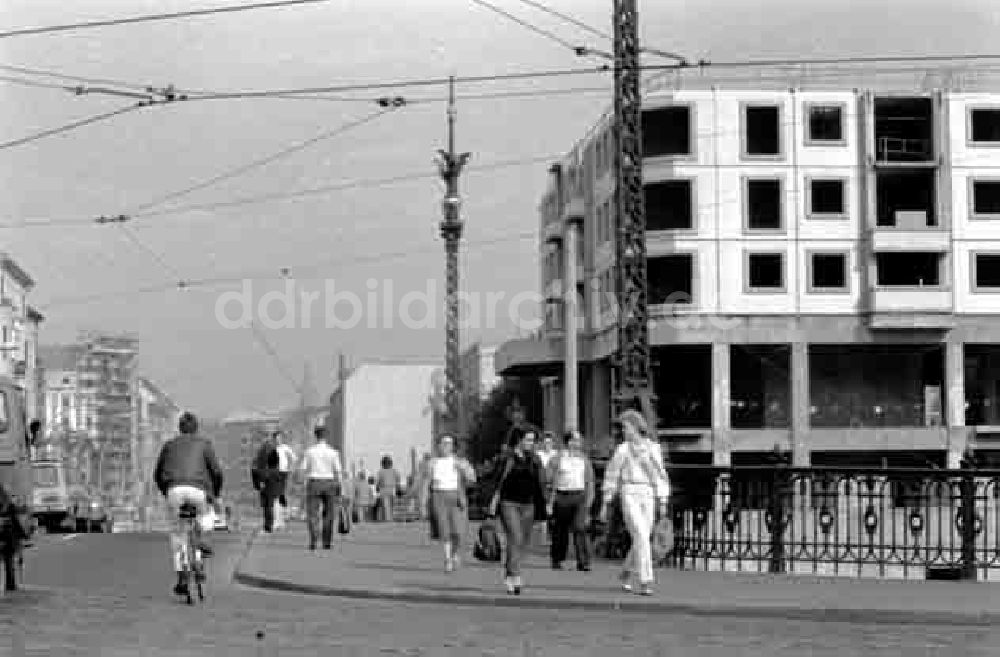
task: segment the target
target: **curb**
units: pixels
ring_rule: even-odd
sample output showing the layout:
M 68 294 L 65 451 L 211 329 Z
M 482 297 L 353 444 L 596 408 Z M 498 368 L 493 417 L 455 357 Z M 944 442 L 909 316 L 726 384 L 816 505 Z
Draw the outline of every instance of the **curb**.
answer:
M 634 595 L 608 601 L 566 598 L 473 594 L 422 591 L 418 589 L 382 588 L 367 589 L 316 585 L 287 581 L 244 572 L 237 568 L 233 575 L 233 581 L 249 587 L 280 592 L 352 599 L 430 604 L 514 608 L 633 612 L 646 614 L 654 612 L 713 617 L 732 617 L 744 619 L 819 621 L 861 624 L 976 626 L 996 626 L 1000 621 L 1000 614 L 992 613 L 971 614 L 942 611 L 863 609 L 827 609 L 780 606 L 701 605 L 662 601 L 646 601 Z

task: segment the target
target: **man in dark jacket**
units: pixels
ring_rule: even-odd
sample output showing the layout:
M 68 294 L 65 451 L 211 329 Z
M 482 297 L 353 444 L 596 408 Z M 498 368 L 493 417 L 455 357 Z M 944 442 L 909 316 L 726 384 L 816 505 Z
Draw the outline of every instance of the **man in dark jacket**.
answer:
M 265 532 L 272 532 L 274 524 L 274 509 L 275 503 L 282 494 L 280 470 L 280 458 L 277 448 L 276 432 L 265 440 L 258 451 L 253 464 L 251 472 L 252 483 L 255 490 L 259 492 L 263 515 Z
M 166 497 L 169 515 L 175 524 L 170 536 L 175 570 L 178 574 L 178 582 L 174 590 L 179 595 L 187 594 L 187 583 L 182 574 L 182 551 L 187 541 L 186 530 L 179 516 L 181 507 L 185 504 L 193 505 L 197 510 L 197 526 L 202 527 L 210 506 L 218 500 L 223 484 L 223 473 L 211 442 L 197 433 L 198 423 L 195 415 L 185 412 L 179 420 L 180 435 L 170 440 L 162 447 L 156 467 L 154 478 L 159 491 Z M 199 541 L 199 548 L 204 557 L 212 554 L 211 547 L 202 536 Z

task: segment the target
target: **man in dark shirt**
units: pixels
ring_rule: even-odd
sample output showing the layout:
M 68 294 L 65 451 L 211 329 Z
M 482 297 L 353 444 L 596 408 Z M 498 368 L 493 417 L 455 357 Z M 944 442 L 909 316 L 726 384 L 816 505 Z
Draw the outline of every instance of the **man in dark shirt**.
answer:
M 180 434 L 163 445 L 159 455 L 154 475 L 154 479 L 159 491 L 166 497 L 169 516 L 175 524 L 170 536 L 175 570 L 178 574 L 178 583 L 175 587 L 175 593 L 182 596 L 187 594 L 187 582 L 182 574 L 183 566 L 182 552 L 187 542 L 186 529 L 179 516 L 181 507 L 186 504 L 194 506 L 197 511 L 196 525 L 203 528 L 210 506 L 218 500 L 223 484 L 223 473 L 211 442 L 197 433 L 198 423 L 194 415 L 186 412 L 181 417 L 179 423 Z M 204 556 L 212 556 L 211 547 L 202 535 L 198 547 Z

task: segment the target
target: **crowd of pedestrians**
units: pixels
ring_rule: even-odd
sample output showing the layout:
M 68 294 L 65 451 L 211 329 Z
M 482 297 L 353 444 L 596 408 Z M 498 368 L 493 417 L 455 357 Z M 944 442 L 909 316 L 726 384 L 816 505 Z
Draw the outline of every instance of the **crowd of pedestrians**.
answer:
M 514 426 L 509 432 L 504 450 L 485 479 L 479 482 L 474 467 L 456 451 L 455 435 L 445 433 L 436 440 L 433 453 L 426 456 L 405 486 L 389 455 L 382 458 L 379 473 L 347 476 L 338 450 L 328 444 L 325 427 L 315 428 L 315 443 L 298 459 L 279 431 L 265 441 L 254 464 L 253 482 L 260 495 L 266 533 L 281 527 L 288 507 L 287 488 L 289 477 L 296 472 L 304 482 L 310 550 L 331 548 L 335 526 L 339 533 L 348 534 L 352 523 L 393 522 L 396 499 L 404 494 L 416 503 L 419 515 L 427 521 L 431 540 L 440 541 L 445 573 L 460 568 L 469 524 L 469 491 L 476 487 L 489 492 L 485 519 L 475 554 L 493 554 L 500 562 L 499 541 L 492 551 L 482 547 L 483 530 L 499 524 L 503 535 L 502 565 L 506 592 L 519 596 L 525 584 L 523 564 L 527 550 L 540 536 L 548 537 L 551 568 L 562 571 L 572 540 L 577 571 L 591 571 L 590 519 L 596 498 L 597 484 L 594 465 L 584 451 L 584 436 L 577 430 L 568 431 L 558 440 L 553 432 L 540 432 L 529 426 Z M 613 424 L 622 438 L 605 470 L 597 519 L 606 525 L 613 511 L 622 518 L 632 543 L 619 577 L 622 589 L 651 596 L 654 578 L 651 538 L 657 524 L 667 516 L 670 485 L 659 443 L 653 440 L 642 413 L 632 410 L 622 413 Z

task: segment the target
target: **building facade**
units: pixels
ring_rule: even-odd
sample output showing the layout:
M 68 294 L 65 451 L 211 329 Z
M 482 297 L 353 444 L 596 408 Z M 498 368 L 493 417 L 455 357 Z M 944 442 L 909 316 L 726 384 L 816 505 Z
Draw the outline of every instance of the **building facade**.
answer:
M 41 351 L 46 380 L 45 405 L 47 422 L 44 432 L 48 440 L 60 442 L 78 467 L 82 481 L 97 488 L 116 504 L 130 504 L 142 497 L 142 485 L 137 477 L 141 464 L 138 391 L 138 340 L 134 335 L 82 332 L 76 344 L 44 347 Z
M 156 487 L 154 479 L 155 466 L 162 446 L 176 434 L 180 409 L 167 394 L 148 378 L 139 377 L 137 381 L 136 394 L 138 422 L 138 468 L 136 479 L 141 490 L 140 506 L 143 510 L 147 525 L 160 524 L 165 521 L 165 507 L 162 497 Z
M 326 420 L 332 444 L 341 451 L 346 469 L 355 477 L 360 471 L 373 475 L 379 469 L 382 456 L 390 456 L 396 469 L 405 477 L 411 474 L 420 458 L 432 450 L 435 420 L 434 386 L 436 374 L 441 371 L 441 362 L 389 361 L 367 360 L 349 368 L 343 366 L 340 387 L 330 396 L 331 405 Z
M 36 284 L 9 254 L 1 253 L 0 258 L 0 374 L 11 377 L 24 393 L 26 411 L 29 421 L 40 417 L 40 401 L 37 394 L 41 383 L 41 375 L 37 367 L 38 336 L 43 316 L 28 305 L 27 299 Z
M 474 343 L 460 355 L 460 375 L 462 396 L 460 432 L 470 438 L 469 433 L 474 430 L 484 402 L 492 390 L 500 383 L 501 378 L 497 376 L 494 362 L 496 347 L 485 347 L 479 343 Z
M 860 89 L 802 91 L 785 87 L 780 90 L 694 89 L 651 92 L 644 99 L 642 128 L 650 334 L 659 435 L 676 462 L 754 464 L 777 446 L 799 464 L 909 465 L 955 467 L 967 446 L 992 460 L 1000 451 L 1000 94 L 924 89 L 890 93 Z M 579 424 L 598 453 L 607 453 L 618 308 L 615 281 L 614 139 L 606 116 L 561 163 L 541 204 L 541 254 L 545 325 L 536 337 L 504 343 L 496 356 L 499 373 L 544 376 L 549 391 L 546 415 L 560 423 L 564 325 L 562 288 L 569 223 L 583 226 L 575 232 L 579 374 Z

